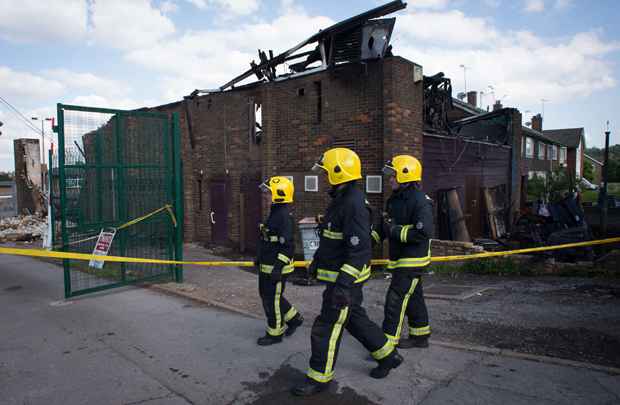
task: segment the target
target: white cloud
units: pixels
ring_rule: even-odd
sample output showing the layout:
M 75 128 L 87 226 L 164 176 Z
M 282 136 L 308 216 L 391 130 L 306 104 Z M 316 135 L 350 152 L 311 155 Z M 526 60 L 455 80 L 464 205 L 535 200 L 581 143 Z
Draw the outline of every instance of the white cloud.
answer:
M 129 61 L 165 74 L 169 79 L 163 83 L 165 92 L 171 96 L 171 89 L 178 91 L 180 82 L 187 86 L 182 93 L 176 93 L 175 100 L 197 88 L 209 88 L 218 87 L 249 68 L 249 62 L 253 59 L 257 60 L 256 49 L 273 49 L 276 54 L 282 52 L 315 33 L 320 29 L 333 24 L 332 20 L 326 17 L 313 17 L 296 12 L 280 16 L 271 22 L 261 22 L 205 31 L 187 31 L 183 36 L 156 44 L 150 47 L 129 51 L 126 56 Z M 183 61 L 183 63 L 170 63 L 170 61 Z M 171 87 L 174 81 L 178 82 Z
M 448 0 L 410 0 L 407 5 L 412 8 L 425 9 L 442 9 L 446 7 L 448 3 Z
M 259 0 L 186 0 L 198 8 L 203 10 L 214 7 L 218 8 L 235 15 L 247 15 L 253 13 L 259 9 Z
M 451 45 L 479 45 L 488 44 L 497 38 L 497 32 L 484 19 L 468 17 L 462 12 L 457 10 L 442 12 L 411 12 L 399 17 L 397 20 L 395 31 L 406 37 L 408 36 L 413 38 L 417 41 L 430 42 L 436 41 Z
M 65 69 L 53 69 L 42 72 L 49 78 L 63 83 L 65 87 L 75 92 L 81 92 L 85 91 L 109 97 L 116 97 L 123 96 L 129 93 L 131 89 L 128 85 L 114 79 L 104 78 L 88 72 L 76 72 Z
M 75 41 L 84 37 L 87 29 L 87 9 L 85 0 L 47 0 L 43 1 L 37 0 L 0 0 L 0 38 L 11 41 L 22 42 L 40 41 L 47 42 L 59 40 L 67 41 L 71 40 Z
M 60 95 L 65 90 L 65 86 L 61 82 L 30 73 L 17 71 L 5 66 L 0 66 L 0 95 L 9 100 L 28 99 L 41 99 L 53 97 Z
M 119 0 L 98 0 L 91 5 L 91 36 L 98 44 L 125 49 L 131 49 L 150 45 L 174 33 L 175 29 L 173 22 L 158 9 L 152 5 L 150 0 L 135 0 L 131 1 Z
M 166 0 L 161 3 L 160 8 L 160 9 L 163 14 L 167 14 L 176 12 L 178 10 L 178 6 L 174 1 L 168 0 Z
M 428 12 L 416 18 L 415 12 L 406 15 L 397 22 L 394 38 L 394 52 L 423 65 L 427 75 L 442 71 L 452 78 L 455 93 L 463 91 L 463 72 L 459 65 L 464 64 L 468 67 L 467 74 L 468 90 L 489 91 L 488 85 L 495 86 L 495 96 L 499 98 L 505 94 L 509 95 L 506 104 L 517 107 L 540 108 L 540 98 L 552 99 L 556 104 L 589 95 L 597 91 L 613 88 L 617 83 L 614 73 L 614 67 L 608 57 L 610 53 L 620 49 L 620 42 L 604 41 L 600 31 L 583 32 L 564 39 L 544 38 L 527 31 L 505 31 L 483 19 L 470 17 L 459 11 Z M 485 104 L 492 102 L 492 97 L 486 95 Z M 423 22 L 432 20 L 432 24 Z
M 542 0 L 525 0 L 524 10 L 527 12 L 540 12 L 544 11 L 545 7 L 544 1 Z

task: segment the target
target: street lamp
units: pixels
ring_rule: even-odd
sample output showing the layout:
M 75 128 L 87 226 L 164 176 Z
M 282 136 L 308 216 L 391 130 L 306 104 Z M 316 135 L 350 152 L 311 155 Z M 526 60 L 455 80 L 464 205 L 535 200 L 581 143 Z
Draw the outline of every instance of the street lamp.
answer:
M 41 160 L 42 164 L 45 164 L 45 146 L 44 135 L 45 137 L 44 128 L 44 121 L 53 121 L 54 119 L 49 117 L 45 118 L 33 117 L 31 117 L 31 120 L 36 121 L 41 121 Z
M 609 154 L 609 142 L 610 136 L 609 121 L 606 122 L 605 139 L 604 162 L 602 175 L 603 179 L 603 185 L 602 189 L 599 193 L 601 194 L 599 200 L 602 200 L 601 215 L 601 235 L 604 239 L 607 235 L 608 206 L 607 196 L 608 188 L 608 182 Z
M 540 101 L 541 101 L 542 107 L 542 117 L 544 121 L 544 109 L 545 103 L 550 101 L 550 100 L 542 98 Z
M 466 70 L 469 68 L 463 64 L 462 63 L 459 67 L 463 69 L 464 80 L 464 84 L 465 94 L 467 94 L 467 89 L 466 74 Z

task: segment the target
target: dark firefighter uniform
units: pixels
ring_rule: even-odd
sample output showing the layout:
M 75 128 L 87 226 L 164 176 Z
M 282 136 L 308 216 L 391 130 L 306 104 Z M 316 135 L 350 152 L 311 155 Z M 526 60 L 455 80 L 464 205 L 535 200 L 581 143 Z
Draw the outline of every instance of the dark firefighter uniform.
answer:
M 430 240 L 433 235 L 433 223 L 432 200 L 418 188 L 418 182 L 421 178 L 421 166 L 418 160 L 410 156 L 402 155 L 396 157 L 386 166 L 395 172 L 399 186 L 388 199 L 382 225 L 375 227 L 371 235 L 378 243 L 384 239 L 389 239 L 389 258 L 388 269 L 393 271 L 393 276 L 387 293 L 384 314 L 383 331 L 392 342 L 402 348 L 417 347 L 426 347 L 430 331 L 427 308 L 424 300 L 421 276 L 426 273 L 427 268 L 431 261 Z M 400 341 L 400 337 L 405 315 L 407 315 L 409 323 L 409 339 Z
M 390 369 L 398 367 L 402 361 L 391 342 L 384 335 L 380 327 L 371 321 L 362 306 L 363 296 L 362 290 L 363 284 L 370 276 L 371 242 L 371 215 L 363 192 L 357 188 L 354 180 L 360 178 L 361 169 L 357 155 L 353 151 L 343 148 L 335 148 L 326 152 L 318 165 L 332 175 L 335 165 L 341 168 L 335 169 L 336 173 L 348 172 L 346 164 L 352 160 L 351 155 L 357 160 L 357 170 L 349 169 L 348 180 L 344 182 L 334 183 L 333 178 L 328 178 L 334 187 L 330 193 L 332 200 L 318 228 L 320 243 L 310 268 L 311 273 L 316 273 L 317 279 L 327 284 L 323 297 L 320 315 L 315 319 L 311 332 L 311 341 L 312 353 L 305 385 L 295 388 L 292 392 L 297 395 L 311 395 L 323 390 L 332 379 L 344 328 L 365 347 L 379 364 L 370 374 L 376 378 L 383 378 L 389 373 Z
M 291 335 L 303 320 L 300 314 L 283 296 L 285 287 L 286 276 L 294 271 L 293 263 L 294 249 L 293 228 L 294 224 L 289 209 L 289 204 L 292 200 L 292 183 L 286 177 L 273 177 L 264 183 L 264 188 L 268 188 L 271 193 L 273 202 L 269 216 L 265 224 L 260 225 L 259 245 L 258 249 L 257 262 L 259 270 L 259 292 L 267 320 L 267 326 L 266 335 L 258 340 L 258 345 L 267 345 L 280 342 L 287 326 L 286 335 Z

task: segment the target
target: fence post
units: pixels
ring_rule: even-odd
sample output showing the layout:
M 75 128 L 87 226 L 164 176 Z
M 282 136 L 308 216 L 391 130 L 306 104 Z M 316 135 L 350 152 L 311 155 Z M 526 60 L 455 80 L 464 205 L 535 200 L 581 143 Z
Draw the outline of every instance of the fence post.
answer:
M 58 158 L 60 202 L 61 232 L 62 245 L 61 250 L 67 251 L 68 237 L 66 226 L 66 194 L 65 163 L 65 147 L 64 114 L 63 105 L 59 103 L 57 106 L 58 130 L 59 130 L 58 135 L 59 144 L 58 149 Z M 71 297 L 71 283 L 69 259 L 63 259 L 65 299 Z
M 175 214 L 177 221 L 177 225 L 175 229 L 175 258 L 178 262 L 183 260 L 184 224 L 183 174 L 182 163 L 181 135 L 180 130 L 179 114 L 176 112 L 172 114 L 173 144 L 174 180 L 174 194 L 175 198 L 174 207 Z M 178 284 L 183 282 L 183 265 L 177 265 L 175 269 L 175 280 Z

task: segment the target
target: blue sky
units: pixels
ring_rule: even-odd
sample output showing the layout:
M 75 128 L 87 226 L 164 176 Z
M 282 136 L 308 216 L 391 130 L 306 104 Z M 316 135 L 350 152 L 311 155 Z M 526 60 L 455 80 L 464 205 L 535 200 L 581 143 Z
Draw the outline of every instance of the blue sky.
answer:
M 151 106 L 174 101 L 196 89 L 219 86 L 247 68 L 249 60 L 256 59 L 256 48 L 284 51 L 321 28 L 382 3 L 378 1 L 270 0 L 0 0 L 0 95 L 28 116 L 53 117 L 57 102 L 120 108 Z M 467 65 L 467 90 L 484 91 L 484 106 L 501 97 L 503 105 L 519 108 L 527 119 L 542 109 L 541 99 L 546 99 L 544 128 L 585 127 L 589 146 L 602 146 L 604 121 L 611 120 L 613 132 L 618 126 L 620 63 L 620 29 L 617 24 L 620 14 L 616 1 L 554 0 L 411 0 L 406 10 L 399 12 L 393 38 L 394 52 L 422 65 L 426 75 L 442 71 L 452 78 L 455 94 L 464 90 L 463 71 L 458 65 Z M 0 103 L 0 120 L 5 124 L 0 130 L 0 170 L 13 170 L 12 139 L 37 135 Z M 619 143 L 618 133 L 612 132 L 612 143 Z

